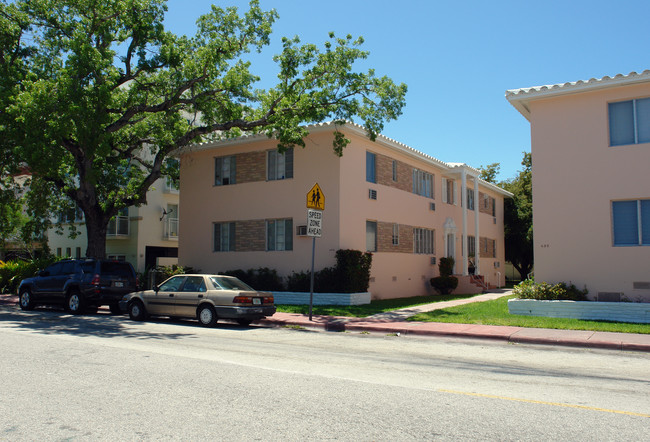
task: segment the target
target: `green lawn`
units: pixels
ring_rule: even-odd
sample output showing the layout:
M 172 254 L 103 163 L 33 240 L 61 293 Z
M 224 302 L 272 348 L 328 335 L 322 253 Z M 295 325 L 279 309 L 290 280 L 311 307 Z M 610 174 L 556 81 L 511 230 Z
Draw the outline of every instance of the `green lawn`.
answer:
M 455 307 L 418 314 L 408 319 L 410 321 L 460 323 L 543 328 L 581 330 L 650 334 L 650 324 L 635 324 L 600 321 L 591 321 L 574 319 L 552 318 L 517 315 L 508 314 L 507 300 L 516 296 L 509 296 L 490 301 L 473 303 Z
M 435 295 L 433 296 L 424 296 L 371 301 L 370 304 L 354 306 L 314 306 L 312 311 L 314 315 L 340 316 L 355 317 L 365 317 L 380 313 L 426 304 L 457 299 L 463 299 L 472 297 L 477 295 Z M 288 305 L 276 304 L 277 312 L 309 314 L 309 305 Z

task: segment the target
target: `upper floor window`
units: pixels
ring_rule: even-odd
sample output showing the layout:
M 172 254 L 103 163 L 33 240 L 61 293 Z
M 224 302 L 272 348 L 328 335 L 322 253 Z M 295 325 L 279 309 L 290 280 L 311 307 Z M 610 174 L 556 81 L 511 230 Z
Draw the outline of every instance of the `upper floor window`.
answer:
M 398 168 L 397 161 L 393 160 L 392 163 L 392 178 L 393 182 L 397 182 L 398 180 Z
M 292 250 L 293 228 L 293 224 L 292 219 L 279 219 L 275 220 L 267 220 L 267 251 L 275 251 Z
M 650 98 L 645 98 L 613 103 L 609 103 L 609 120 L 610 146 L 645 143 L 650 142 Z
M 214 223 L 213 240 L 213 250 L 216 252 L 235 251 L 235 244 L 236 226 L 235 222 L 227 222 L 225 223 Z
M 366 182 L 376 183 L 376 154 L 366 151 Z
M 215 158 L 215 186 L 227 185 L 236 184 L 236 156 L 227 156 L 225 157 L 221 157 Z
M 69 223 L 82 222 L 84 218 L 83 211 L 78 207 L 76 208 L 71 208 L 59 213 L 59 223 Z
M 447 178 L 442 178 L 442 184 L 443 188 L 442 190 L 443 202 L 450 204 L 456 204 L 457 198 L 456 199 L 457 190 L 457 186 L 455 181 Z
M 276 150 L 268 151 L 268 159 L 267 176 L 268 180 L 280 180 L 293 178 L 293 148 L 289 148 L 284 153 L 280 153 Z
M 397 224 L 393 224 L 392 239 L 392 245 L 399 245 L 399 225 Z
M 631 246 L 650 245 L 650 200 L 631 200 L 629 201 L 616 201 L 612 202 L 612 215 L 614 243 L 615 246 Z
M 474 200 L 474 196 L 475 194 L 473 189 L 468 188 L 466 189 L 467 193 L 467 208 L 470 210 L 474 210 L 475 206 Z
M 119 210 L 118 214 L 109 221 L 107 228 L 107 235 L 112 236 L 125 236 L 129 235 L 129 225 L 128 208 L 123 208 Z
M 429 173 L 417 169 L 413 169 L 413 193 L 430 198 L 433 198 L 433 175 Z

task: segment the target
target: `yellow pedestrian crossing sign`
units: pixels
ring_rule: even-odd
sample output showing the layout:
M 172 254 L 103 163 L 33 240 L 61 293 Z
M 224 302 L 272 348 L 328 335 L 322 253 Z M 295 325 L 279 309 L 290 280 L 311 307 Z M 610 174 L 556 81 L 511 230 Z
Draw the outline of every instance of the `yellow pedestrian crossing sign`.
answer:
M 320 187 L 317 182 L 307 194 L 307 208 L 312 209 L 320 210 L 324 210 L 325 202 L 325 197 Z

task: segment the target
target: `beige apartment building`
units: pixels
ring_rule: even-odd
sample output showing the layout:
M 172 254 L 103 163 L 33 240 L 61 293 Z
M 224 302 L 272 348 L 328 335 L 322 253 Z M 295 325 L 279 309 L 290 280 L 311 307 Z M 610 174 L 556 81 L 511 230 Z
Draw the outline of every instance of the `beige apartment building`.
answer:
M 650 173 L 650 71 L 635 73 L 568 83 L 509 90 L 505 97 L 531 124 L 535 280 L 552 283 L 570 282 L 581 288 L 586 286 L 592 299 L 607 301 L 625 300 L 650 302 Z
M 166 178 L 157 180 L 147 194 L 147 204 L 143 206 L 125 208 L 109 223 L 106 242 L 107 258 L 130 262 L 139 273 L 158 265 L 169 265 L 178 263 L 179 191 Z M 82 211 L 78 211 L 60 215 L 60 220 L 64 225 L 63 233 L 58 233 L 54 228 L 47 230 L 48 244 L 52 252 L 58 256 L 77 258 L 83 257 L 87 248 L 87 238 Z M 71 223 L 75 223 L 79 235 L 70 239 L 67 226 Z
M 349 123 L 338 128 L 351 141 L 340 158 L 332 150 L 334 124 L 310 125 L 305 148 L 296 147 L 281 154 L 277 150 L 277 142 L 261 135 L 249 136 L 186 147 L 180 151 L 183 206 L 179 221 L 179 263 L 210 272 L 269 267 L 283 276 L 310 269 L 313 238 L 306 235 L 308 193 L 317 183 L 322 191 L 322 236 L 315 241 L 315 270 L 335 265 L 335 252 L 341 248 L 373 252 L 370 289 L 374 299 L 433 294 L 429 279 L 438 275 L 438 259 L 451 255 L 456 261 L 455 273 L 462 279 L 458 291 L 481 291 L 469 282 L 472 268 L 491 286 L 502 286 L 504 282 L 503 200 L 510 193 L 477 178 L 480 172 L 464 164 L 443 162 L 383 136 L 370 142 L 363 127 Z

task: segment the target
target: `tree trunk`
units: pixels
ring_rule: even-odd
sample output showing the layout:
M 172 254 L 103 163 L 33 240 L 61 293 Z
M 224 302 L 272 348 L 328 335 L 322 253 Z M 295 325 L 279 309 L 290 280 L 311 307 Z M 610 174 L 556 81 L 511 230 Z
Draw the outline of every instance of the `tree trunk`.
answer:
M 91 258 L 103 259 L 106 258 L 106 242 L 107 228 L 110 218 L 108 218 L 103 214 L 99 214 L 95 213 L 90 215 L 86 213 L 85 216 L 85 220 L 87 232 L 87 244 L 86 257 Z

